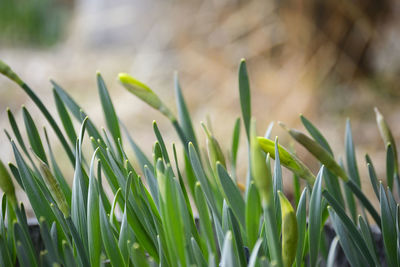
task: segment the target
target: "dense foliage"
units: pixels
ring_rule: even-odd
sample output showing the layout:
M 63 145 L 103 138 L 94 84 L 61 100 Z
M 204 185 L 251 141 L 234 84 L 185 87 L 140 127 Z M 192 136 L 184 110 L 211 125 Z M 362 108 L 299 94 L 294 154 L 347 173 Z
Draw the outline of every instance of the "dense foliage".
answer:
M 203 266 L 334 266 L 339 263 L 336 255 L 341 247 L 348 262 L 353 266 L 398 266 L 400 262 L 400 213 L 393 191 L 399 192 L 399 174 L 395 142 L 388 126 L 381 114 L 376 109 L 377 121 L 387 150 L 385 187 L 378 179 L 370 158 L 366 154 L 366 162 L 372 187 L 380 204 L 380 211 L 376 210 L 362 190 L 349 120 L 346 127 L 345 162 L 337 161 L 328 142 L 312 123 L 301 115 L 301 120 L 311 137 L 281 124 L 295 140 L 305 147 L 322 165 L 316 176 L 296 155 L 270 138 L 272 123 L 264 138 L 256 135 L 256 121 L 251 118 L 251 102 L 249 81 L 245 61 L 240 62 L 239 75 L 240 104 L 248 147 L 248 162 L 237 162 L 241 122 L 238 118 L 232 130 L 232 145 L 228 154 L 224 154 L 209 125 L 202 124 L 207 141 L 207 148 L 200 148 L 178 80 L 174 83 L 178 116 L 148 87 L 127 74 L 120 74 L 119 79 L 125 88 L 152 107 L 160 111 L 173 125 L 183 146 L 182 152 L 173 144 L 170 154 L 157 124 L 153 122 L 155 139 L 152 158 L 147 157 L 118 118 L 102 76 L 97 74 L 98 90 L 108 129 L 99 130 L 79 105 L 56 83 L 52 81 L 54 98 L 58 113 L 56 119 L 28 85 L 4 63 L 0 61 L 0 72 L 15 82 L 28 94 L 47 120 L 75 170 L 71 189 L 59 167 L 60 161 L 53 152 L 54 140 L 49 140 L 46 128 L 41 134 L 28 110 L 22 107 L 24 129 L 17 123 L 11 110 L 7 110 L 12 133 L 5 130 L 14 152 L 15 163 L 0 164 L 0 186 L 4 193 L 1 203 L 0 226 L 0 266 L 11 266 L 18 263 L 24 266 Z M 44 248 L 37 248 L 32 241 L 23 203 L 18 203 L 15 194 L 14 181 L 25 191 L 39 224 Z M 294 195 L 291 203 L 283 192 L 282 165 L 293 173 Z M 236 168 L 238 164 L 248 165 L 246 185 L 238 183 Z M 376 225 L 383 238 L 383 248 L 377 247 L 370 225 Z M 91 159 L 85 159 L 83 142 L 86 135 L 92 146 Z M 324 232 L 326 225 L 332 225 L 337 236 L 331 241 Z M 135 165 L 126 153 L 126 143 L 134 150 L 136 160 Z M 113 198 L 109 199 L 104 191 L 106 186 L 112 190 Z M 74 119 L 81 123 L 78 133 L 72 124 Z M 22 139 L 22 131 L 26 131 L 27 140 Z M 383 249 L 383 257 L 377 253 Z

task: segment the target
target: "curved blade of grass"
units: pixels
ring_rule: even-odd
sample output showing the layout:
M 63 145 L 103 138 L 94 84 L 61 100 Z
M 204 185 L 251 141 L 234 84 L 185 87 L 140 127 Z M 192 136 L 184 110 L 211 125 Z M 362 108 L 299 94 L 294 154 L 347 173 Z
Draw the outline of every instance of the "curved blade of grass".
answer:
M 382 233 L 384 244 L 386 257 L 389 266 L 397 266 L 397 244 L 396 225 L 395 214 L 393 214 L 388 201 L 384 188 L 382 184 L 380 184 L 380 203 L 381 211 Z
M 243 120 L 245 127 L 246 133 L 249 141 L 250 135 L 250 131 L 251 109 L 251 101 L 250 88 L 249 79 L 247 71 L 246 63 L 245 59 L 242 59 L 239 66 L 239 71 L 238 75 L 239 79 L 239 88 L 240 102 Z
M 325 138 L 317 128 L 305 117 L 301 114 L 300 113 L 300 118 L 303 124 L 312 137 L 333 157 L 333 152 L 329 144 Z
M 249 259 L 248 267 L 255 267 L 257 262 L 259 250 L 260 250 L 262 242 L 262 239 L 258 239 L 253 248 Z
M 359 173 L 358 171 L 354 145 L 351 128 L 350 121 L 351 120 L 347 119 L 346 124 L 345 142 L 346 154 L 346 158 L 348 170 L 351 179 L 361 188 Z
M 145 267 L 149 266 L 147 259 L 147 256 L 142 249 L 139 244 L 135 242 L 136 243 L 133 243 L 132 247 L 130 250 L 131 259 L 133 263 L 134 267 Z
M 326 267 L 336 267 L 335 262 L 337 255 L 337 250 L 339 242 L 339 238 L 336 236 L 331 243 L 329 250 L 329 252 L 326 265 L 328 266 Z
M 221 254 L 221 261 L 220 266 L 222 267 L 226 267 L 239 266 L 239 264 L 235 254 L 234 251 L 233 247 L 232 232 L 228 231 L 225 236 L 224 240 L 223 247 Z
M 61 264 L 61 260 L 59 258 L 57 248 L 57 243 L 54 243 L 52 239 L 50 234 L 50 230 L 46 221 L 43 217 L 41 218 L 40 219 L 40 233 L 46 249 L 48 253 L 47 256 L 49 259 L 53 264 L 57 264 L 57 263 Z
M 368 211 L 374 220 L 376 224 L 380 227 L 381 227 L 381 223 L 379 214 L 378 213 L 371 203 L 367 197 L 356 184 L 356 183 L 351 180 L 349 180 L 346 184 L 346 185 L 356 196 L 360 202 Z
M 29 158 L 30 156 L 26 147 L 23 139 L 21 135 L 21 133 L 17 124 L 15 118 L 13 114 L 9 108 L 7 108 L 7 113 L 9 122 L 15 136 L 18 142 L 18 143 L 22 149 L 28 157 Z
M 55 90 L 56 91 L 63 102 L 68 108 L 76 119 L 81 123 L 82 123 L 87 116 L 87 115 L 83 110 L 66 91 L 58 85 L 58 84 L 51 80 L 51 82 L 53 86 L 53 90 Z M 102 138 L 100 134 L 95 126 L 91 121 L 90 119 L 87 119 L 87 129 L 89 133 L 89 135 L 97 140 L 99 139 L 102 140 Z
M 191 143 L 190 142 L 188 146 L 190 162 L 196 176 L 196 177 L 200 183 L 204 192 L 208 203 L 215 214 L 219 214 L 216 216 L 220 216 L 220 213 L 217 208 L 214 197 L 207 178 L 203 168 L 200 162 L 200 160 L 196 151 L 193 144 Z
M 388 143 L 387 145 L 386 154 L 386 172 L 387 184 L 389 188 L 392 192 L 393 189 L 393 187 L 395 168 L 395 160 L 394 149 L 392 145 L 393 144 Z
M 111 264 L 115 266 L 125 266 L 125 262 L 119 249 L 117 241 L 111 230 L 111 226 L 109 223 L 101 198 L 99 198 L 99 204 L 100 224 L 101 234 L 103 242 L 104 247 L 108 257 L 109 257 Z
M 118 119 L 106 85 L 100 73 L 98 72 L 96 76 L 97 76 L 97 82 L 99 94 L 105 119 L 107 126 L 113 137 L 115 145 L 116 144 L 118 144 L 118 139 L 121 139 L 120 127 L 119 126 Z
M 348 229 L 346 228 L 345 224 L 334 211 L 332 207 L 328 207 L 329 212 L 331 220 L 336 232 L 339 237 L 339 241 L 345 255 L 351 266 L 370 266 L 362 258 L 359 251 L 356 247 L 355 242 L 350 238 L 352 233 L 348 233 Z
M 101 241 L 100 225 L 99 208 L 99 197 L 98 186 L 97 182 L 95 178 L 95 168 L 94 164 L 99 148 L 97 148 L 93 154 L 90 166 L 89 181 L 88 193 L 87 210 L 87 223 L 88 243 L 89 255 L 91 266 L 100 266 Z
M 199 215 L 199 221 L 201 232 L 203 237 L 206 238 L 208 246 L 212 253 L 216 253 L 216 249 L 213 229 L 212 226 L 211 216 L 208 208 L 206 200 L 204 196 L 204 191 L 202 190 L 200 182 L 197 182 L 195 188 L 195 194 L 194 196 Z
M 307 186 L 303 191 L 300 198 L 296 213 L 298 232 L 298 242 L 296 256 L 296 265 L 297 267 L 301 267 L 303 262 L 303 256 L 304 250 L 306 243 L 306 212 L 307 204 L 306 206 L 307 196 Z
M 29 142 L 33 150 L 38 157 L 47 164 L 48 163 L 47 159 L 39 133 L 33 120 L 30 114 L 27 109 L 23 105 L 22 109 L 24 121 L 26 129 Z
M 231 150 L 231 155 L 232 165 L 236 168 L 237 159 L 237 155 L 239 147 L 240 135 L 240 118 L 237 118 L 235 122 L 232 139 Z
M 164 159 L 166 163 L 170 163 L 169 155 L 168 154 L 164 141 L 157 125 L 156 121 L 153 121 L 153 129 L 157 139 L 160 145 L 162 154 Z
M 48 110 L 42 102 L 27 84 L 21 80 L 15 72 L 6 64 L 0 60 L 0 73 L 1 73 L 15 82 L 24 90 L 40 110 L 43 114 L 55 132 L 66 152 L 72 164 L 74 163 L 74 155 L 65 138 L 61 131 L 56 122 Z
M 310 255 L 310 266 L 316 266 L 319 252 L 319 247 L 321 236 L 322 209 L 322 200 L 321 196 L 322 188 L 321 190 L 322 177 L 324 174 L 324 166 L 322 166 L 317 176 L 317 179 L 312 191 L 310 199 L 309 216 L 308 236 Z
M 374 166 L 368 154 L 365 157 L 366 160 L 369 173 L 369 175 L 372 187 L 374 191 L 374 192 L 378 199 L 379 199 L 379 188 L 378 190 L 379 185 L 377 177 Z
M 196 264 L 196 266 L 204 267 L 208 266 L 206 261 L 201 251 L 201 250 L 196 241 L 194 238 L 191 238 L 191 246 L 194 253 Z
M 179 122 L 181 126 L 182 130 L 184 134 L 187 138 L 187 141 L 192 142 L 193 144 L 197 150 L 199 149 L 194 129 L 193 128 L 191 117 L 184 99 L 181 88 L 179 82 L 178 75 L 176 72 L 174 77 L 175 89 L 175 93 L 177 105 Z
M 37 218 L 39 218 L 42 216 L 48 220 L 51 224 L 54 220 L 54 216 L 47 200 L 38 184 L 36 180 L 32 175 L 31 172 L 23 159 L 14 142 L 11 142 L 13 148 L 14 154 L 18 167 L 21 179 L 26 193 L 33 210 Z
M 217 161 L 217 168 L 218 176 L 226 197 L 227 202 L 237 217 L 244 230 L 245 224 L 245 204 L 240 192 L 238 188 L 229 175 L 223 166 Z
M 369 250 L 369 252 L 374 259 L 375 264 L 376 263 L 380 263 L 379 262 L 376 252 L 375 246 L 375 242 L 373 239 L 373 238 L 370 227 L 363 217 L 359 216 L 358 218 L 360 231 L 364 239 Z
M 358 231 L 356 226 L 346 214 L 342 207 L 341 208 L 339 203 L 335 200 L 335 198 L 331 196 L 329 192 L 325 191 L 322 194 L 329 204 L 333 209 L 335 214 L 337 214 L 338 217 L 343 224 L 343 225 L 351 238 L 359 249 L 365 259 L 370 263 L 374 263 L 379 265 L 379 263 L 375 263 L 373 258 L 370 254 L 368 250 L 368 248 L 363 238 L 359 232 Z M 330 214 L 332 218 L 332 214 L 330 210 Z
M 15 238 L 17 246 L 17 252 L 18 258 L 20 262 L 24 266 L 38 266 L 37 258 L 36 258 L 33 245 L 31 239 L 30 241 L 30 237 L 26 235 L 26 234 L 18 223 L 14 223 L 14 230 Z
M 4 236 L 0 235 L 0 265 L 3 266 L 15 266 L 15 265 L 12 260 L 11 257 L 10 253 L 9 248 L 7 245 L 7 241 L 6 241 Z
M 260 224 L 260 220 L 262 212 L 262 209 L 260 197 L 253 180 L 250 185 L 246 199 L 245 209 L 246 229 L 246 233 L 248 245 L 249 249 L 253 249 L 258 239 L 259 235 Z
M 54 99 L 55 101 L 57 110 L 62 123 L 65 131 L 68 137 L 72 144 L 75 144 L 77 137 L 72 121 L 63 101 L 61 99 L 56 90 L 53 90 Z

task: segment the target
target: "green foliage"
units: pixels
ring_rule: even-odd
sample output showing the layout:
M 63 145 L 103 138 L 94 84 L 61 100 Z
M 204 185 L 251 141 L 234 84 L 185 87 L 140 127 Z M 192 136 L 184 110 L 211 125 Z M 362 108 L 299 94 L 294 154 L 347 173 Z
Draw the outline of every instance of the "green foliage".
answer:
M 22 110 L 27 140 L 10 110 L 7 111 L 12 133 L 6 132 L 13 150 L 16 163 L 8 163 L 9 171 L 0 161 L 0 187 L 4 193 L 1 204 L 0 221 L 0 265 L 55 266 L 249 266 L 321 266 L 323 262 L 328 266 L 335 266 L 338 247 L 342 247 L 347 261 L 353 266 L 383 266 L 369 224 L 369 214 L 382 233 L 384 258 L 387 266 L 399 266 L 400 222 L 399 207 L 393 191 L 399 183 L 397 152 L 393 136 L 383 116 L 377 111 L 377 120 L 386 148 L 386 181 L 379 181 L 370 157 L 365 156 L 371 184 L 381 208 L 379 213 L 361 189 L 354 142 L 349 122 L 347 122 L 345 151 L 346 167 L 334 157 L 332 148 L 319 130 L 302 115 L 301 120 L 311 137 L 296 130 L 285 127 L 293 138 L 306 148 L 321 164 L 319 174 L 315 174 L 296 155 L 270 139 L 271 125 L 265 138 L 257 136 L 255 120 L 251 118 L 250 86 L 245 61 L 241 61 L 239 72 L 239 89 L 242 118 L 237 119 L 233 128 L 231 150 L 225 155 L 211 130 L 203 124 L 207 144 L 206 148 L 199 147 L 192 121 L 177 78 L 175 84 L 178 116 L 149 87 L 126 74 L 119 75 L 123 85 L 137 97 L 162 113 L 170 120 L 184 148 L 180 155 L 174 143 L 172 156 L 169 152 L 157 123 L 153 122 L 155 143 L 151 160 L 147 157 L 118 117 L 105 82 L 99 73 L 97 78 L 100 100 L 104 113 L 107 129 L 99 130 L 73 98 L 54 82 L 54 96 L 59 118 L 53 116 L 32 89 L 15 74 L 6 64 L 0 61 L 0 72 L 13 80 L 28 94 L 50 124 L 71 162 L 75 173 L 71 189 L 59 168 L 60 160 L 52 152 L 50 141 L 44 128 L 45 143 L 39 127 L 24 106 Z M 25 192 L 38 222 L 44 246 L 43 251 L 38 251 L 31 239 L 24 206 L 17 204 L 13 180 L 17 182 Z M 242 162 L 237 162 L 241 120 L 248 138 L 249 165 L 247 187 L 242 186 L 235 168 Z M 295 182 L 295 200 L 284 194 L 282 166 L 291 171 Z M 333 226 L 336 236 L 331 244 L 326 244 L 324 227 L 328 224 Z M 137 161 L 134 165 L 126 150 L 125 142 L 130 145 Z M 81 124 L 80 130 L 74 128 L 73 118 Z M 180 169 L 179 159 L 184 159 L 185 169 Z M 105 193 L 105 187 L 111 188 L 111 196 Z M 91 154 L 90 165 L 84 156 Z M 84 142 L 90 142 L 92 146 L 83 146 Z M 90 138 L 84 138 L 86 131 Z M 342 186 L 346 197 L 342 196 Z

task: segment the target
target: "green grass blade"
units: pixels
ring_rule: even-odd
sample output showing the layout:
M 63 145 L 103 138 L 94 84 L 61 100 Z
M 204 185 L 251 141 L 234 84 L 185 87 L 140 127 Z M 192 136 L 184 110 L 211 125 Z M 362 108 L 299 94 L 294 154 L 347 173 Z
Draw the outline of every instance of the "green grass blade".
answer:
M 325 149 L 333 156 L 333 152 L 329 144 L 325 138 L 317 128 L 305 117 L 304 117 L 301 113 L 300 118 L 303 124 L 312 137 Z
M 249 141 L 250 135 L 250 131 L 251 109 L 251 101 L 250 88 L 249 79 L 247 71 L 246 62 L 243 58 L 240 63 L 238 76 L 239 78 L 239 88 L 240 102 L 243 120 L 245 126 L 246 132 Z
M 58 94 L 57 91 L 53 90 L 54 99 L 55 101 L 57 110 L 62 123 L 65 131 L 69 139 L 72 144 L 75 144 L 77 137 L 74 127 L 69 114 L 65 105 Z
M 63 102 L 68 108 L 76 119 L 81 123 L 82 123 L 87 116 L 85 112 L 83 110 L 74 100 L 69 94 L 56 83 L 53 81 L 51 81 L 54 90 L 56 91 Z M 102 140 L 102 138 L 99 132 L 95 126 L 91 121 L 89 118 L 87 121 L 87 129 L 89 133 L 89 135 L 97 140 L 99 139 Z
M 234 252 L 232 232 L 228 231 L 225 236 L 224 240 L 223 247 L 221 254 L 221 261 L 220 266 L 223 267 L 233 267 L 240 266 L 238 261 Z
M 130 257 L 133 263 L 134 267 L 145 267 L 149 266 L 147 259 L 147 255 L 145 254 L 143 250 L 138 243 L 134 242 L 130 250 L 131 254 L 130 252 L 131 257 Z
M 219 214 L 216 216 L 220 216 L 220 212 L 218 211 L 212 191 L 205 173 L 197 153 L 192 143 L 189 143 L 188 149 L 189 151 L 189 156 L 192 167 L 196 176 L 196 177 L 200 183 L 205 194 L 207 201 L 209 204 L 214 213 Z
M 370 181 L 375 194 L 379 200 L 379 184 L 375 170 L 374 166 L 368 154 L 365 156 L 369 173 Z
M 194 238 L 191 238 L 191 246 L 194 253 L 195 258 L 196 262 L 196 266 L 203 267 L 204 267 L 208 266 L 203 254 L 202 254 L 201 250 L 199 246 Z
M 296 255 L 296 265 L 297 267 L 301 267 L 303 262 L 303 256 L 304 250 L 306 243 L 306 226 L 307 228 L 306 221 L 306 212 L 307 204 L 306 206 L 307 196 L 307 188 L 304 188 L 304 189 L 301 195 L 297 209 L 296 214 L 298 225 L 297 223 L 298 231 L 298 243 Z
M 219 163 L 217 163 L 217 168 L 218 176 L 226 197 L 226 200 L 241 224 L 241 227 L 245 228 L 245 203 L 241 194 L 238 188 L 229 175 L 223 166 Z
M 239 147 L 240 135 L 240 118 L 237 118 L 235 122 L 232 139 L 231 150 L 231 156 L 232 164 L 235 168 L 236 167 L 237 159 L 237 155 Z
M 36 105 L 45 117 L 55 132 L 66 152 L 72 164 L 74 163 L 74 155 L 65 138 L 53 117 L 51 115 L 47 108 L 27 84 L 21 80 L 15 72 L 6 64 L 2 61 L 0 61 L 0 72 L 18 84 L 28 95 Z
M 17 253 L 20 264 L 23 264 L 23 266 L 38 266 L 37 258 L 36 257 L 34 248 L 29 236 L 27 235 L 26 234 L 18 223 L 14 223 L 14 232 L 17 245 Z
M 322 166 L 317 176 L 317 179 L 312 191 L 310 199 L 309 216 L 308 236 L 310 256 L 310 266 L 316 266 L 318 258 L 319 252 L 319 247 L 321 236 L 322 209 L 322 201 L 321 194 L 322 190 L 321 188 L 322 178 L 324 174 L 324 166 Z
M 340 219 L 349 235 L 354 242 L 365 259 L 370 263 L 374 263 L 374 259 L 373 258 L 370 254 L 367 246 L 363 238 L 359 232 L 358 231 L 356 226 L 346 214 L 345 212 L 335 199 L 335 198 L 330 195 L 329 192 L 325 191 L 322 194 L 329 204 L 333 209 Z M 332 217 L 332 213 L 330 212 L 331 217 Z
M 393 189 L 393 186 L 395 170 L 395 158 L 393 146 L 389 143 L 387 144 L 386 155 L 386 174 L 387 184 L 389 188 L 392 192 Z
M 112 137 L 113 135 L 114 142 L 117 146 L 118 142 L 118 139 L 121 139 L 121 134 L 118 119 L 106 85 L 100 73 L 97 73 L 97 83 L 101 102 L 107 127 L 111 133 Z
M 111 230 L 110 232 L 111 226 L 112 225 L 110 225 L 104 208 L 103 203 L 101 198 L 99 198 L 99 204 L 100 224 L 101 234 L 103 242 L 104 247 L 108 257 L 109 257 L 110 261 L 113 266 L 125 266 L 125 262 L 119 249 L 117 241 Z
M 351 179 L 361 188 L 360 179 L 358 170 L 357 165 L 355 150 L 352 134 L 350 122 L 349 118 L 346 122 L 345 144 L 346 152 L 346 158 L 348 170 L 350 178 Z
M 333 226 L 334 226 L 335 231 L 339 237 L 339 241 L 347 260 L 350 264 L 352 266 L 365 266 L 363 263 L 358 251 L 354 243 L 350 238 L 350 236 L 346 230 L 346 229 L 343 223 L 338 217 L 331 207 L 328 207 Z
M 33 177 L 31 172 L 23 159 L 14 142 L 12 142 L 12 146 L 22 182 L 30 203 L 35 214 L 37 218 L 43 217 L 46 218 L 49 223 L 51 223 L 55 220 L 54 215 L 47 200 L 40 187 L 35 177 Z
M 183 132 L 187 138 L 187 142 L 192 142 L 195 147 L 197 150 L 199 149 L 194 129 L 192 123 L 191 117 L 184 99 L 180 85 L 177 73 L 176 73 L 174 78 L 175 88 L 175 93 L 177 105 L 179 122 L 181 126 Z
M 262 212 L 261 200 L 256 186 L 252 180 L 249 187 L 246 199 L 245 214 L 246 224 L 245 222 L 246 228 L 246 233 L 248 245 L 249 249 L 253 249 L 259 237 L 260 221 L 261 216 Z
M 381 211 L 382 233 L 385 250 L 386 259 L 389 266 L 397 266 L 397 234 L 395 215 L 393 213 L 386 195 L 384 188 L 382 184 L 380 184 L 380 203 Z
M 160 145 L 162 154 L 164 160 L 167 164 L 170 163 L 169 155 L 168 154 L 164 141 L 157 125 L 156 121 L 153 121 L 153 129 L 157 139 Z
M 258 254 L 260 250 L 262 242 L 262 239 L 258 239 L 253 248 L 249 259 L 248 267 L 254 267 L 258 266 L 256 265 L 258 257 Z
M 379 263 L 379 261 L 376 253 L 375 242 L 372 235 L 371 230 L 369 225 L 363 217 L 359 216 L 359 228 L 364 240 L 365 240 L 367 246 L 369 250 L 370 255 L 374 258 L 374 262 L 377 263 Z
M 88 244 L 89 255 L 91 266 L 100 266 L 101 241 L 100 225 L 99 208 L 99 197 L 98 186 L 97 182 L 95 178 L 95 165 L 94 167 L 97 152 L 99 151 L 97 148 L 92 157 L 90 166 L 89 181 L 88 193 L 87 210 L 87 222 Z
M 339 242 L 339 238 L 336 236 L 331 243 L 329 250 L 329 252 L 326 265 L 328 267 L 335 267 L 335 261 L 337 257 L 337 250 Z
M 202 190 L 200 182 L 197 182 L 195 188 L 195 195 L 194 195 L 199 215 L 200 233 L 201 231 L 203 238 L 207 239 L 207 244 L 212 253 L 216 254 L 216 249 L 214 235 L 212 225 L 211 216 L 204 194 L 203 190 Z
M 47 159 L 39 133 L 33 120 L 30 114 L 27 109 L 23 106 L 22 108 L 24 121 L 26 129 L 29 142 L 33 150 L 38 157 L 47 164 L 48 163 Z
M 18 126 L 16 122 L 15 118 L 13 114 L 9 108 L 7 108 L 7 113 L 9 122 L 14 134 L 16 138 L 18 143 L 27 156 L 29 155 L 28 151 L 25 145 L 24 141 L 22 137 Z
M 61 260 L 59 259 L 57 247 L 57 243 L 54 243 L 51 237 L 50 230 L 46 221 L 44 218 L 41 218 L 40 223 L 40 230 L 41 236 L 45 246 L 47 252 L 48 252 L 47 256 L 50 261 L 54 264 L 59 263 L 57 264 L 61 264 Z
M 355 183 L 351 180 L 350 180 L 346 183 L 346 187 L 348 187 L 356 196 L 360 202 L 368 211 L 378 226 L 380 227 L 381 225 L 380 217 L 378 213 L 372 204 L 367 197 Z
M 11 252 L 9 251 L 10 247 L 7 247 L 7 242 L 4 237 L 5 236 L 0 235 L 0 265 L 3 266 L 15 266 L 15 264 L 13 262 L 10 254 Z

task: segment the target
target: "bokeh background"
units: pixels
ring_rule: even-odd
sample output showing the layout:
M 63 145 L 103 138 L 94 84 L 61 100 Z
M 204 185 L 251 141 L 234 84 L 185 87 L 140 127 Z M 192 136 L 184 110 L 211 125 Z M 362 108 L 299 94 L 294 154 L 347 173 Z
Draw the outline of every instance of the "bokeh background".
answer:
M 127 72 L 147 84 L 170 105 L 174 107 L 173 74 L 176 69 L 179 73 L 182 87 L 195 123 L 198 139 L 204 141 L 205 137 L 199 124 L 209 116 L 216 136 L 225 152 L 229 148 L 234 120 L 240 115 L 238 93 L 237 70 L 240 59 L 246 57 L 251 81 L 253 113 L 257 119 L 260 136 L 271 121 L 283 121 L 290 126 L 302 129 L 298 116 L 301 112 L 318 126 L 331 144 L 337 157 L 344 156 L 344 129 L 346 118 L 351 118 L 360 171 L 366 182 L 364 155 L 367 151 L 376 163 L 379 176 L 383 177 L 385 153 L 375 122 L 373 107 L 377 106 L 385 116 L 398 141 L 400 134 L 400 2 L 395 0 L 338 0 L 145 0 L 0 0 L 0 58 L 9 64 L 38 94 L 51 111 L 56 112 L 49 78 L 54 79 L 76 99 L 98 126 L 104 125 L 94 74 L 98 70 L 103 74 L 118 113 L 135 139 L 149 156 L 154 139 L 151 122 L 155 119 L 169 144 L 178 139 L 169 123 L 159 114 L 125 91 L 116 79 L 118 72 Z M 39 127 L 48 125 L 24 92 L 4 77 L 0 77 L 0 128 L 9 128 L 6 110 L 7 106 L 13 111 L 22 129 L 21 105 L 25 105 L 38 121 Z M 14 160 L 9 142 L 2 131 L 0 135 L 0 159 L 5 162 Z M 289 147 L 293 141 L 276 125 L 272 135 L 279 135 L 282 144 Z M 306 152 L 296 145 L 299 154 L 314 170 L 319 166 Z M 246 148 L 240 150 L 242 175 L 246 167 Z M 62 160 L 62 150 L 55 139 L 53 143 Z M 65 163 L 65 172 L 72 173 L 71 167 Z M 292 180 L 285 179 L 289 187 Z M 364 189 L 371 190 L 367 182 Z

